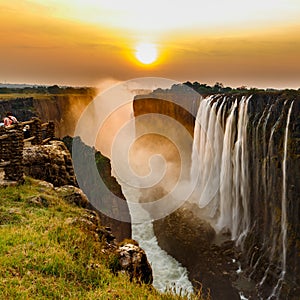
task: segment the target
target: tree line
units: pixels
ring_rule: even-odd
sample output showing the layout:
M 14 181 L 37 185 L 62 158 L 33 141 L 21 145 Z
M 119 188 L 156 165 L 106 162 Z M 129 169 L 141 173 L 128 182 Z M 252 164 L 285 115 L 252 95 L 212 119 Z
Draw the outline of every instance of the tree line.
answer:
M 90 93 L 95 91 L 95 88 L 87 87 L 61 87 L 57 85 L 54 85 L 50 86 L 45 86 L 23 87 L 22 88 L 16 87 L 0 87 L 0 94 L 85 94 Z

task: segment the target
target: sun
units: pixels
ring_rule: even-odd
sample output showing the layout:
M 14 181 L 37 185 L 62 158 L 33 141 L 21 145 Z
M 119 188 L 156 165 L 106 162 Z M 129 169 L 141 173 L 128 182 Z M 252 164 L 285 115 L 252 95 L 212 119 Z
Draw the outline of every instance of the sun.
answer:
M 141 43 L 136 46 L 136 50 L 135 55 L 138 61 L 144 64 L 150 64 L 156 61 L 157 59 L 157 49 L 155 45 L 151 43 Z

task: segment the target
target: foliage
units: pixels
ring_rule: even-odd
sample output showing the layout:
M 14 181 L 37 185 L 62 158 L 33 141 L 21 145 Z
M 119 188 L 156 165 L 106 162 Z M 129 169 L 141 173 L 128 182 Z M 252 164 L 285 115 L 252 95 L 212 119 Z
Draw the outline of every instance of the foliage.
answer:
M 173 84 L 170 89 L 163 89 L 159 88 L 153 91 L 154 95 L 156 93 L 160 94 L 165 93 L 183 93 L 195 91 L 200 94 L 204 96 L 214 94 L 227 94 L 246 93 L 248 94 L 262 92 L 266 92 L 277 93 L 281 91 L 281 90 L 271 89 L 272 88 L 264 89 L 259 89 L 254 87 L 248 88 L 245 86 L 241 86 L 236 88 L 228 87 L 230 86 L 225 87 L 221 82 L 216 82 L 212 87 L 204 83 L 200 83 L 196 81 L 192 83 L 188 81 L 181 84 Z M 283 91 L 296 91 L 294 90 L 282 90 Z

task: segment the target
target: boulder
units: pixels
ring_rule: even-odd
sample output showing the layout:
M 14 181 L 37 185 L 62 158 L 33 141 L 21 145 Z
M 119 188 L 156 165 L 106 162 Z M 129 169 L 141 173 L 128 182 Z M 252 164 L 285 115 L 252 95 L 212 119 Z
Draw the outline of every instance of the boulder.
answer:
M 122 270 L 128 273 L 131 281 L 135 281 L 141 283 L 152 284 L 153 280 L 152 269 L 148 261 L 146 256 L 145 251 L 138 246 L 131 243 L 127 243 L 117 248 L 116 252 L 119 263 L 119 270 Z

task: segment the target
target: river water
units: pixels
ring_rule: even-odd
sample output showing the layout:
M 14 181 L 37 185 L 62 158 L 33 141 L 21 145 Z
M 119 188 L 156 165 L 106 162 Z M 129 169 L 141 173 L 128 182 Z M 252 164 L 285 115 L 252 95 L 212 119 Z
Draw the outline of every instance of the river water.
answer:
M 122 191 L 128 202 L 132 220 L 132 238 L 137 241 L 146 254 L 153 271 L 153 286 L 158 290 L 162 292 L 169 290 L 171 290 L 177 294 L 186 295 L 193 292 L 193 287 L 188 278 L 188 274 L 187 269 L 165 251 L 159 247 L 156 237 L 154 233 L 152 221 L 146 221 L 142 223 L 136 223 L 135 220 L 141 220 L 141 214 L 149 214 L 141 207 L 134 205 L 138 200 L 140 196 L 140 192 L 135 187 L 130 187 L 123 183 L 121 183 Z M 144 219 L 147 220 L 146 216 Z

